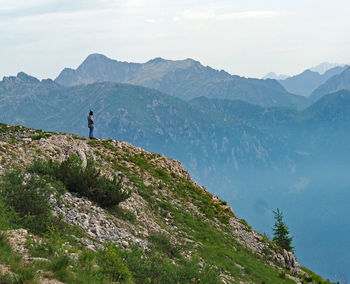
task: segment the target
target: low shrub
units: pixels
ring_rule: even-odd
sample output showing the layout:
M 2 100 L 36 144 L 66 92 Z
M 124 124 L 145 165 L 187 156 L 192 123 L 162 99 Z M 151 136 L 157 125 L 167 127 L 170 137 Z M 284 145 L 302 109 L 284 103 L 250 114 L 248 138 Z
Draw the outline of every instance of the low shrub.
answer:
M 45 231 L 50 222 L 51 213 L 51 209 L 49 201 L 49 197 L 52 191 L 44 179 L 36 175 L 31 175 L 25 178 L 25 174 L 20 169 L 16 169 L 7 173 L 3 176 L 3 180 L 0 184 L 0 192 L 7 206 L 16 212 L 14 222 L 27 228 L 37 233 L 41 233 Z
M 121 184 L 122 180 L 117 178 L 115 174 L 112 180 L 108 179 L 102 175 L 97 178 L 97 187 L 90 188 L 88 197 L 93 200 L 105 207 L 116 205 L 128 198 L 130 195 L 130 193 L 122 190 Z
M 15 217 L 15 213 L 13 209 L 12 211 L 11 208 L 6 205 L 5 201 L 1 198 L 0 199 L 0 230 L 6 230 L 10 228 L 13 221 Z
M 164 169 L 158 168 L 154 170 L 154 172 L 155 176 L 164 181 L 168 181 L 169 180 L 169 176 L 167 172 Z
M 58 171 L 59 169 L 59 163 L 56 162 L 51 159 L 50 159 L 46 161 L 40 160 L 35 160 L 32 165 L 28 166 L 27 170 L 31 173 L 35 173 L 42 176 L 54 177 Z
M 226 215 L 218 215 L 217 218 L 222 224 L 229 224 L 230 216 Z
M 31 136 L 32 141 L 33 140 L 39 140 L 43 138 L 44 138 L 44 139 L 49 137 L 52 135 L 48 133 L 41 133 L 33 136 Z
M 171 258 L 180 256 L 179 248 L 174 245 L 172 245 L 168 236 L 164 234 L 160 233 L 151 234 L 148 238 L 155 250 L 163 253 L 166 255 Z
M 135 245 L 129 250 L 124 250 L 120 251 L 121 256 L 131 273 L 135 283 L 211 283 L 220 283 L 219 275 L 218 271 L 209 266 L 206 266 L 200 270 L 199 263 L 199 259 L 193 256 L 191 260 L 181 257 L 176 264 L 173 260 L 156 253 L 146 256 L 145 252 Z
M 33 267 L 22 267 L 16 271 L 16 275 L 14 283 L 34 283 L 34 281 L 36 277 L 36 269 Z
M 136 217 L 134 213 L 130 210 L 121 208 L 120 206 L 116 206 L 115 208 L 114 206 L 113 212 L 112 210 L 113 215 L 121 219 L 131 222 L 133 224 L 135 223 L 136 219 Z
M 52 271 L 56 272 L 60 271 L 64 271 L 70 264 L 71 260 L 70 259 L 67 255 L 61 254 L 53 259 L 50 264 L 49 267 Z
M 120 283 L 120 282 L 125 283 L 133 283 L 131 273 L 128 268 L 124 263 L 122 256 L 121 250 L 113 244 L 107 244 L 103 250 L 99 251 L 98 256 L 99 271 L 105 275 L 113 281 Z
M 52 160 L 46 161 L 37 160 L 29 169 L 32 172 L 42 175 L 50 176 L 55 179 L 62 182 L 69 191 L 86 197 L 96 202 L 102 206 L 105 207 L 113 206 L 118 204 L 130 196 L 130 192 L 122 190 L 121 179 L 119 179 L 114 175 L 112 180 L 109 179 L 102 175 L 99 170 L 95 167 L 94 161 L 88 158 L 86 167 L 84 168 L 81 160 L 77 155 L 73 154 L 60 164 Z

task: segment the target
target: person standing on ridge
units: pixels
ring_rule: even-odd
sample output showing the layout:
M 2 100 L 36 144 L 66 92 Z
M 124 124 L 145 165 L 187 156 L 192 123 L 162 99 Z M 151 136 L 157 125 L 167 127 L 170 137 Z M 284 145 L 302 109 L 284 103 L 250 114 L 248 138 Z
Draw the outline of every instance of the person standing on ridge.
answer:
M 93 137 L 94 125 L 93 112 L 91 109 L 87 118 L 88 122 L 89 134 L 89 138 L 92 139 L 96 139 Z

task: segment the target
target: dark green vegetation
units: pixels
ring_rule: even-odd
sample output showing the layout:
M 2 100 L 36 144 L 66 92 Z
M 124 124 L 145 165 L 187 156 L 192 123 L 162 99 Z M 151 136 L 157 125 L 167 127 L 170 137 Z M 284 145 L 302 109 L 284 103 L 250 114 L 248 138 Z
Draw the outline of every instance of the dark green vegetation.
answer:
M 49 197 L 53 192 L 46 181 L 42 178 L 38 176 L 31 176 L 25 180 L 24 172 L 18 169 L 16 169 L 4 175 L 0 185 L 0 195 L 4 203 L 2 206 L 2 219 L 6 219 L 6 215 L 11 217 L 5 223 L 7 226 L 12 223 L 22 227 L 31 229 L 34 232 L 39 233 L 45 231 L 51 222 L 51 213 L 49 201 Z
M 143 64 L 120 62 L 98 54 L 91 54 L 76 70 L 65 68 L 54 82 L 67 86 L 72 86 L 82 84 L 89 84 L 97 82 L 105 82 L 126 83 L 145 87 L 155 89 L 165 94 L 187 100 L 202 96 L 210 98 L 216 98 L 234 100 L 242 100 L 254 104 L 265 106 L 287 106 L 299 108 L 306 105 L 307 101 L 304 97 L 297 96 L 289 93 L 275 80 L 261 80 L 231 75 L 223 70 L 219 71 L 206 66 L 201 65 L 200 62 L 190 59 L 175 61 L 156 58 Z
M 109 184 L 93 166 L 92 161 L 88 162 L 85 171 L 81 166 L 81 161 L 75 156 L 71 156 L 60 164 L 51 160 L 45 162 L 37 160 L 24 171 L 16 169 L 5 174 L 0 185 L 0 229 L 5 231 L 0 232 L 0 263 L 6 264 L 11 272 L 0 276 L 0 283 L 26 283 L 38 278 L 37 270 L 44 270 L 44 277 L 53 277 L 67 283 L 110 283 L 114 281 L 121 283 L 162 283 L 166 280 L 170 283 L 219 283 L 218 271 L 207 266 L 200 270 L 198 264 L 198 259 L 194 258 L 190 261 L 183 257 L 178 252 L 168 255 L 168 250 L 172 251 L 172 246 L 165 235 L 156 235 L 149 237 L 155 244 L 151 254 L 147 254 L 141 249 L 134 246 L 129 250 L 123 250 L 112 244 L 108 244 L 102 249 L 96 252 L 91 251 L 79 245 L 71 235 L 80 236 L 84 234 L 77 228 L 72 227 L 52 215 L 49 200 L 49 195 L 54 193 L 61 194 L 65 191 L 64 184 L 69 190 L 76 186 L 80 189 L 78 193 L 91 198 L 100 203 L 111 206 L 110 202 L 115 201 L 115 205 L 129 196 L 124 194 L 121 199 L 115 200 L 116 185 L 119 191 L 119 183 L 114 180 Z M 30 255 L 34 256 L 48 259 L 25 264 L 20 256 L 13 252 L 6 240 L 6 230 L 26 227 L 32 233 L 39 234 L 44 238 L 40 242 L 29 240 Z M 68 255 L 73 252 L 79 254 L 78 259 L 73 259 Z M 97 182 L 93 188 L 89 177 L 94 178 Z M 176 258 L 179 263 L 175 264 L 169 257 Z M 64 246 L 69 243 L 69 248 Z M 111 200 L 106 204 L 107 199 Z
M 82 162 L 76 155 L 72 155 L 61 163 L 56 162 L 52 160 L 44 161 L 36 160 L 33 165 L 29 169 L 29 171 L 40 175 L 48 176 L 63 183 L 70 192 L 75 192 L 81 196 L 85 196 L 101 205 L 102 207 L 106 207 L 116 205 L 129 197 L 130 193 L 121 189 L 121 179 L 118 179 L 115 174 L 111 180 L 101 175 L 100 171 L 96 168 L 92 159 L 88 159 L 85 167 L 82 166 Z
M 289 230 L 287 226 L 283 220 L 283 215 L 281 211 L 277 207 L 277 211 L 273 211 L 274 215 L 275 223 L 273 228 L 273 232 L 274 238 L 273 236 L 273 241 L 282 248 L 287 250 L 288 251 L 293 251 L 293 248 L 291 244 L 293 238 L 289 236 Z
M 161 254 L 157 253 L 149 254 L 136 246 L 132 246 L 130 250 L 121 249 L 111 243 L 96 252 L 87 249 L 76 244 L 69 234 L 60 232 L 60 230 L 51 228 L 44 236 L 41 243 L 35 242 L 28 240 L 30 254 L 39 260 L 29 263 L 25 263 L 20 255 L 15 253 L 6 241 L 6 234 L 0 235 L 0 264 L 5 264 L 11 272 L 0 276 L 0 283 L 35 283 L 39 278 L 38 269 L 42 278 L 54 278 L 66 283 L 165 283 L 165 281 L 169 283 L 219 283 L 219 276 L 217 271 L 207 266 L 200 270 L 198 264 L 198 259 L 188 260 L 182 257 L 176 264 L 170 259 Z M 73 258 L 68 255 L 71 253 L 78 254 L 78 258 Z M 64 246 L 69 242 L 69 247 Z M 45 261 L 39 259 L 46 259 Z
M 24 227 L 35 233 L 44 233 L 50 226 L 54 224 L 57 220 L 51 216 L 51 207 L 49 201 L 50 195 L 56 194 L 57 198 L 67 190 L 89 198 L 104 207 L 114 206 L 129 197 L 130 193 L 126 191 L 121 190 L 120 181 L 114 176 L 112 180 L 101 175 L 99 170 L 96 169 L 92 160 L 88 160 L 86 167 L 82 168 L 82 162 L 76 155 L 72 155 L 61 163 L 55 162 L 52 160 L 45 161 L 37 160 L 24 171 L 18 168 L 8 172 L 4 175 L 0 184 L 0 213 L 1 227 L 6 228 L 12 226 Z

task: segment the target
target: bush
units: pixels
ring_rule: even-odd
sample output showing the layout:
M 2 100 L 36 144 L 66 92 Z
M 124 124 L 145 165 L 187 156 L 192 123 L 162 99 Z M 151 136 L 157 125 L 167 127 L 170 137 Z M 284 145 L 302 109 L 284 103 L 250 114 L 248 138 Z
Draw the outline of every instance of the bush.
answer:
M 130 195 L 130 193 L 122 190 L 121 187 L 121 179 L 119 179 L 114 175 L 112 181 L 102 176 L 98 177 L 97 181 L 97 185 L 95 188 L 91 188 L 89 192 L 90 198 L 103 206 L 109 206 L 116 205 L 128 198 Z
M 31 137 L 32 140 L 39 140 L 43 138 L 44 138 L 44 139 L 49 137 L 52 135 L 48 133 L 39 133 L 39 134 L 32 136 Z
M 133 283 L 131 273 L 128 268 L 124 263 L 123 258 L 122 260 L 121 250 L 113 244 L 107 244 L 103 250 L 99 251 L 98 256 L 98 262 L 100 266 L 99 271 L 105 275 L 113 281 L 120 283 L 120 282 L 127 283 Z
M 7 206 L 13 209 L 16 213 L 17 217 L 14 221 L 19 224 L 35 232 L 40 233 L 46 230 L 46 227 L 50 224 L 51 209 L 49 201 L 49 197 L 52 191 L 47 184 L 46 181 L 39 176 L 35 175 L 25 178 L 24 174 L 20 169 L 16 169 L 5 174 L 0 185 L 0 191 Z
M 145 252 L 136 246 L 131 246 L 131 250 L 123 250 L 120 252 L 123 260 L 132 274 L 135 283 L 214 283 L 220 283 L 219 272 L 208 266 L 206 266 L 201 270 L 198 263 L 199 262 L 199 258 L 193 257 L 190 261 L 182 257 L 176 264 L 170 259 L 162 256 L 156 253 L 152 255 L 146 256 Z
M 39 175 L 53 177 L 55 176 L 59 169 L 59 163 L 52 161 L 54 160 L 49 159 L 48 161 L 36 160 L 33 163 L 33 164 L 28 167 L 27 170 L 32 173 L 36 173 Z
M 77 193 L 84 196 L 89 195 L 89 191 L 97 187 L 97 182 L 100 172 L 93 166 L 93 161 L 89 159 L 85 170 L 82 165 L 82 161 L 75 155 L 71 155 L 58 166 L 58 168 L 54 174 L 57 179 L 63 182 L 69 191 Z
M 114 206 L 113 212 L 112 210 L 113 215 L 121 219 L 131 222 L 133 224 L 135 223 L 136 219 L 136 217 L 134 213 L 130 210 L 119 207 L 121 206 L 116 206 L 115 208 Z
M 63 271 L 69 266 L 71 261 L 69 257 L 66 255 L 62 254 L 60 255 L 59 255 L 51 261 L 50 265 L 49 266 L 50 269 L 55 272 L 62 271 Z
M 15 216 L 15 212 L 8 207 L 3 199 L 0 198 L 0 230 L 6 230 L 10 228 Z
M 100 171 L 96 168 L 93 160 L 88 158 L 85 169 L 82 165 L 82 161 L 74 153 L 60 164 L 51 160 L 47 161 L 42 161 L 38 160 L 28 169 L 31 171 L 43 175 L 47 175 L 63 183 L 70 192 L 74 192 L 86 197 L 98 203 L 103 207 L 107 207 L 118 204 L 129 197 L 130 193 L 127 191 L 123 191 L 121 185 L 121 179 L 119 179 L 114 175 L 112 180 L 109 179 L 101 175 Z
M 171 244 L 168 236 L 164 234 L 160 233 L 156 233 L 152 235 L 150 235 L 148 239 L 152 242 L 153 246 L 154 249 L 161 252 L 165 254 L 169 257 L 179 257 L 180 255 L 179 248 Z

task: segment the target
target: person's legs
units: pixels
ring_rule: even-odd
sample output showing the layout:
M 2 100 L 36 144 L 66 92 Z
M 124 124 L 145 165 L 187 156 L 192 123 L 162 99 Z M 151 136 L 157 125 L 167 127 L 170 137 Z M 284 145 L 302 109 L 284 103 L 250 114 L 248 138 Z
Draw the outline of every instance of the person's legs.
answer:
M 89 133 L 89 138 L 93 138 L 93 133 L 94 127 L 90 127 L 89 130 L 90 130 Z

